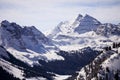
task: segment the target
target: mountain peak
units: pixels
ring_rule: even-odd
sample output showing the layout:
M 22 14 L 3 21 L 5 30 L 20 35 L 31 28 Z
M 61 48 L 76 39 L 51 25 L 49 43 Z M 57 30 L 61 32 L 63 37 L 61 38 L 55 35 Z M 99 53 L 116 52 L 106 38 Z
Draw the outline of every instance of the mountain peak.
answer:
M 6 20 L 3 20 L 1 23 L 1 27 L 5 27 L 6 28 L 11 27 L 16 28 L 20 28 L 20 26 L 14 22 L 10 22 Z
M 93 17 L 91 16 L 88 14 L 87 14 L 83 17 Z
M 60 23 L 51 33 L 52 34 L 47 35 L 49 36 L 50 39 L 50 37 L 53 38 L 54 37 L 55 38 L 62 34 L 71 35 L 69 34 L 74 34 L 74 31 L 76 34 L 76 32 L 80 34 L 81 33 L 87 32 L 90 31 L 97 29 L 97 27 L 101 24 L 98 20 L 87 14 L 84 16 L 80 14 L 78 14 L 78 15 L 74 22 L 68 22 L 70 21 Z
M 1 22 L 0 29 L 0 37 L 1 39 L 0 43 L 1 41 L 0 45 L 4 45 L 3 46 L 8 48 L 11 47 L 19 51 L 25 51 L 25 49 L 29 49 L 36 52 L 40 53 L 44 53 L 50 50 L 54 49 L 52 41 L 46 37 L 43 33 L 33 26 L 26 26 L 22 27 L 19 25 L 13 22 L 9 22 L 6 20 L 5 20 Z M 6 40 L 6 43 L 4 43 L 5 41 L 3 40 Z M 2 39 L 1 37 L 2 35 Z
M 0 23 L 9 23 L 9 21 L 5 20 L 4 20 Z
M 10 22 L 6 20 L 4 20 L 1 22 L 1 26 L 6 27 L 8 25 L 10 25 Z
M 98 20 L 91 16 L 87 14 L 86 14 L 83 19 L 83 20 L 92 21 L 90 22 L 94 21 L 99 22 Z
M 78 14 L 78 18 L 77 16 L 76 21 L 79 21 L 84 17 L 80 14 Z
M 75 32 L 82 33 L 86 32 L 97 29 L 97 27 L 101 24 L 98 20 L 87 14 L 80 20 L 79 26 L 78 24 L 78 27 L 75 28 Z

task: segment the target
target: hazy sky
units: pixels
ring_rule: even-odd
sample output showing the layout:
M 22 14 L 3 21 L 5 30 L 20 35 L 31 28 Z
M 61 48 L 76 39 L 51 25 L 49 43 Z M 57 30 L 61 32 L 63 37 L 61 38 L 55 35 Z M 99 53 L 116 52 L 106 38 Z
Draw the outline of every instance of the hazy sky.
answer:
M 104 23 L 108 22 L 109 23 L 116 23 L 114 24 L 120 23 L 120 0 L 0 0 L 0 21 L 5 20 L 7 20 L 11 22 L 15 22 L 23 26 L 24 25 L 29 26 L 33 25 L 37 27 L 40 31 L 44 32 L 54 28 L 56 25 L 62 21 L 70 20 L 76 18 L 79 13 L 83 15 L 88 14 L 94 17 L 100 21 L 100 22 Z

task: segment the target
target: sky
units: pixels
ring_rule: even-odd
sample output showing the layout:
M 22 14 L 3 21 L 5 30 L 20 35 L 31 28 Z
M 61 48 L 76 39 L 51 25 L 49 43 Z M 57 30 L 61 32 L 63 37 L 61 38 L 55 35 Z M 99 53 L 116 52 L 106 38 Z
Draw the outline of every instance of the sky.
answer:
M 120 0 L 0 0 L 0 22 L 3 20 L 7 20 L 11 22 L 15 22 L 20 25 L 23 26 L 34 26 L 42 32 L 45 33 L 53 29 L 62 21 L 72 20 L 76 18 L 79 15 L 77 14 L 81 14 L 83 15 L 88 14 L 95 18 L 99 21 L 103 23 L 112 23 L 116 24 L 120 23 Z

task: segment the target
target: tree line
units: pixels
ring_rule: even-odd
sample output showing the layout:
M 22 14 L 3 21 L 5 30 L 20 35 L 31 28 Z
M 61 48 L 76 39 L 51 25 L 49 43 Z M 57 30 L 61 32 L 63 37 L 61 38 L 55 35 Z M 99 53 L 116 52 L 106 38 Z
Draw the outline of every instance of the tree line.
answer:
M 87 79 L 84 79 L 84 76 L 80 74 L 78 79 L 76 80 L 90 80 L 94 77 L 96 77 L 97 79 L 98 80 L 98 78 L 97 75 L 101 67 L 100 65 L 113 54 L 115 53 L 109 52 L 109 54 L 107 54 L 107 50 L 108 51 L 109 51 L 115 48 L 118 49 L 120 46 L 120 42 L 113 42 L 112 46 L 108 46 L 103 49 L 103 51 L 101 51 L 99 55 L 91 62 L 86 66 L 83 68 L 83 69 L 85 73 L 85 78 Z M 104 53 L 104 49 L 106 52 L 106 53 Z M 103 57 L 98 57 L 101 55 Z M 115 52 L 118 53 L 118 50 Z

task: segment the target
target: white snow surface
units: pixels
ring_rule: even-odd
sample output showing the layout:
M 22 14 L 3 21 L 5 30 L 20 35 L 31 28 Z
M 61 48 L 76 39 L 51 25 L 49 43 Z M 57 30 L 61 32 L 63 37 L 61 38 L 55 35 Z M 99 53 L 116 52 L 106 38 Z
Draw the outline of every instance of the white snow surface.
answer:
M 114 36 L 106 37 L 98 35 L 93 31 L 89 31 L 91 32 L 82 33 L 84 34 L 79 34 L 75 33 L 70 35 L 68 34 L 63 36 L 65 37 L 61 37 L 61 39 L 52 39 L 56 42 L 58 43 L 55 43 L 57 47 L 58 47 L 62 50 L 66 51 L 75 50 L 81 49 L 85 47 L 89 47 L 88 46 L 94 49 L 100 49 L 106 46 L 108 46 L 112 44 L 112 43 L 116 41 L 116 42 L 120 42 L 120 40 L 119 36 Z
M 61 56 L 56 54 L 55 51 L 50 51 L 49 53 L 43 54 L 47 59 L 48 60 L 50 61 L 55 60 L 63 60 L 65 59 Z
M 30 78 L 26 78 L 26 80 L 48 80 L 46 78 L 40 77 L 34 77 Z
M 56 74 L 56 77 L 55 75 L 54 80 L 65 80 L 70 77 L 72 76 L 70 75 L 60 75 Z
M 114 54 L 109 57 L 111 58 L 109 58 L 102 63 L 102 65 L 104 68 L 109 67 L 111 71 L 114 70 L 115 71 L 120 70 L 120 48 L 118 49 L 119 51 L 119 53 Z
M 11 74 L 15 75 L 13 76 L 15 77 L 19 77 L 17 78 L 23 79 L 24 78 L 23 75 L 23 71 L 14 66 L 12 66 L 12 64 L 0 58 L 0 66 L 5 70 Z
M 120 48 L 118 48 L 118 53 L 120 53 Z
M 79 80 L 80 75 L 82 75 L 85 80 L 86 78 L 86 74 L 83 68 L 78 72 L 78 75 L 75 80 Z
M 22 52 L 17 50 L 13 48 L 7 48 L 7 52 L 8 50 L 13 56 L 22 61 L 26 63 L 32 67 L 34 65 L 39 65 L 38 59 L 39 61 L 39 59 L 47 61 L 56 60 L 64 60 L 64 58 L 63 57 L 56 54 L 55 51 L 51 51 L 44 54 L 37 53 L 31 50 L 27 49 L 26 48 L 27 52 Z
M 8 51 L 16 58 L 26 63 L 31 66 L 33 66 L 33 64 L 37 64 L 38 62 L 38 58 L 41 57 L 38 53 L 37 53 L 23 52 L 19 51 L 13 48 L 8 48 L 7 51 Z

